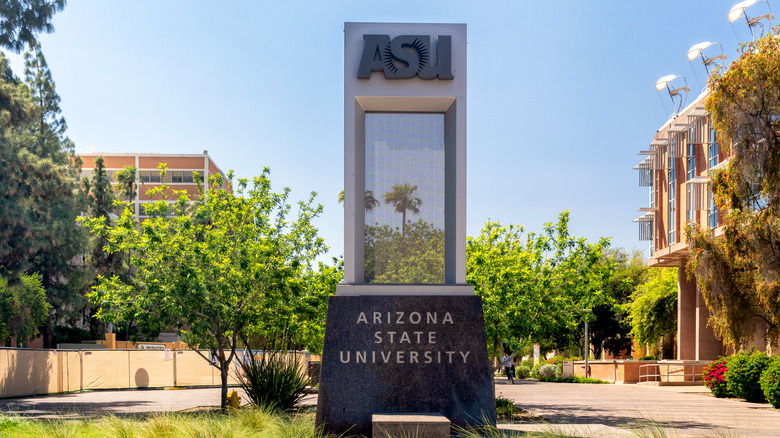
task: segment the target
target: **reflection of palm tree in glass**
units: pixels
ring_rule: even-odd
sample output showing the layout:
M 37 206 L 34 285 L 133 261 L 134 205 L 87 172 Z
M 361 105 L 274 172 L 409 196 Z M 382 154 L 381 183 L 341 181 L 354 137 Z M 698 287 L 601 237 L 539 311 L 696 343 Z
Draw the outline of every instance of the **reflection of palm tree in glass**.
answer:
M 405 234 L 406 216 L 406 212 L 409 211 L 415 214 L 419 214 L 422 201 L 419 197 L 414 196 L 417 189 L 417 185 L 410 185 L 408 182 L 403 184 L 396 184 L 392 186 L 392 190 L 384 194 L 384 202 L 387 204 L 393 204 L 396 211 L 402 213 L 402 234 Z
M 380 204 L 378 200 L 376 200 L 371 190 L 366 190 L 364 196 L 365 210 L 369 212 L 373 210 L 373 208 L 379 206 Z M 344 203 L 344 191 L 342 190 L 338 196 L 338 203 Z

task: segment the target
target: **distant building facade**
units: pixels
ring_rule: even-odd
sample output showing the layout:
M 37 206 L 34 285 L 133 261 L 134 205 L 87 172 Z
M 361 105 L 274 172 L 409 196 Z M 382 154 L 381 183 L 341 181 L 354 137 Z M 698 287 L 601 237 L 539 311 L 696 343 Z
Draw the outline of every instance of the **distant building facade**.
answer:
M 639 170 L 639 185 L 649 189 L 649 206 L 638 209 L 642 215 L 633 221 L 639 223 L 639 240 L 650 241 L 648 267 L 678 267 L 678 311 L 677 360 L 712 360 L 725 353 L 723 344 L 707 324 L 709 313 L 696 281 L 688 279 L 687 258 L 689 250 L 685 237 L 685 228 L 690 224 L 695 223 L 710 229 L 716 237 L 722 234 L 722 216 L 714 203 L 710 181 L 713 171 L 725 165 L 729 159 L 718 143 L 712 122 L 703 105 L 708 94 L 705 90 L 694 102 L 664 124 L 654 135 L 648 149 L 638 152 L 646 157 L 633 169 Z
M 117 184 L 113 176 L 120 170 L 128 166 L 136 166 L 139 184 L 135 197 L 132 201 L 136 219 L 141 220 L 145 219 L 144 205 L 155 201 L 151 196 L 147 194 L 148 190 L 166 182 L 171 190 L 186 190 L 191 200 L 196 200 L 198 195 L 197 183 L 194 178 L 197 172 L 205 192 L 209 185 L 209 177 L 214 174 L 222 174 L 225 181 L 225 175 L 205 150 L 200 154 L 167 154 L 145 153 L 108 153 L 92 152 L 85 154 L 78 154 L 83 161 L 81 178 L 92 178 L 95 158 L 103 156 L 107 176 L 113 184 Z M 167 170 L 163 182 L 158 167 L 162 163 L 166 163 Z

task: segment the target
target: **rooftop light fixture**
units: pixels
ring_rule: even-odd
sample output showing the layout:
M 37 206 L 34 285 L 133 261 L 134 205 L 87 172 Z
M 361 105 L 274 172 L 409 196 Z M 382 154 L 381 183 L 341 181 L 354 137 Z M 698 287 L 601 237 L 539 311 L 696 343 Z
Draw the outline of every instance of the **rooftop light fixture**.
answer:
M 738 3 L 732 7 L 728 14 L 728 19 L 730 23 L 734 23 L 736 21 L 743 15 L 750 30 L 753 40 L 756 40 L 755 27 L 757 26 L 761 27 L 761 33 L 762 35 L 765 29 L 761 21 L 762 20 L 766 19 L 771 28 L 771 21 L 775 18 L 771 13 L 771 9 L 768 0 L 745 0 Z M 760 2 L 766 3 L 768 13 L 762 15 L 758 15 L 752 18 L 747 14 L 746 10 Z
M 699 56 L 709 76 L 710 72 L 710 67 L 715 64 L 719 60 L 725 61 L 727 59 L 724 53 L 723 46 L 718 42 L 702 42 L 691 47 L 687 54 L 687 58 L 690 62 Z M 716 55 L 707 57 L 704 54 L 704 50 L 714 45 L 719 45 L 721 53 Z
M 665 89 L 673 102 L 674 109 L 670 117 L 677 115 L 682 109 L 687 101 L 687 94 L 690 90 L 687 85 L 687 81 L 683 75 L 665 75 L 657 81 L 654 88 L 659 92 Z M 671 83 L 675 81 L 675 85 Z

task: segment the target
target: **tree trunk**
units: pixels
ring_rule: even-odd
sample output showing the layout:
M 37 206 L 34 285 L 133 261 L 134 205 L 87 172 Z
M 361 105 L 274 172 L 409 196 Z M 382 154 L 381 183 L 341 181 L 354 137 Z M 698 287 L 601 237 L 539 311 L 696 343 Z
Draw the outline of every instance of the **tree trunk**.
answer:
M 492 390 L 493 398 L 495 401 L 496 395 L 496 378 L 494 366 L 495 360 L 491 360 L 489 357 L 490 362 L 490 366 L 492 378 L 491 380 L 492 384 Z M 494 355 L 493 358 L 495 359 L 497 356 L 498 346 L 498 336 L 493 338 L 494 352 L 493 350 Z
M 225 360 L 224 355 L 220 352 L 219 362 L 220 362 L 221 389 L 221 404 L 220 408 L 223 413 L 227 413 L 228 411 L 227 405 L 228 387 L 228 364 Z
M 51 345 L 53 344 L 52 333 L 53 317 L 50 313 L 46 321 L 42 327 L 40 328 L 43 339 L 43 348 L 50 349 L 56 347 L 56 345 Z

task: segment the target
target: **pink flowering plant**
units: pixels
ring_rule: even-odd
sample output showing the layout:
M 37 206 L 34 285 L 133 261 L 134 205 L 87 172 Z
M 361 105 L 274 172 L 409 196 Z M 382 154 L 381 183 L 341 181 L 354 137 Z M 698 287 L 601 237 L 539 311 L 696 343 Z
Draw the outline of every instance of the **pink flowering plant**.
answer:
M 767 367 L 762 373 L 760 381 L 760 385 L 766 399 L 773 407 L 780 408 L 780 358 L 773 358 L 772 362 Z
M 731 396 L 727 387 L 726 377 L 725 375 L 728 369 L 727 360 L 721 357 L 721 358 L 714 360 L 704 367 L 703 371 L 703 375 L 706 385 L 711 391 L 714 396 L 720 398 Z

